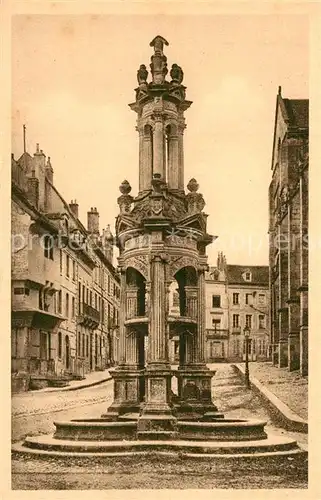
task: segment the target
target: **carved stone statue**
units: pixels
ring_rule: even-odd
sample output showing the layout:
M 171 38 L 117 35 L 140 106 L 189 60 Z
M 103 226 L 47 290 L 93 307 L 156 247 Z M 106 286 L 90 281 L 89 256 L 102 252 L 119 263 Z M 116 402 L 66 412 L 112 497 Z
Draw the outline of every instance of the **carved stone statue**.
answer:
M 194 178 L 189 181 L 187 188 L 190 192 L 186 196 L 187 205 L 189 214 L 199 213 L 202 212 L 202 211 L 205 206 L 205 202 L 202 194 L 198 193 L 197 192 L 199 186 L 196 180 Z
M 184 74 L 181 67 L 179 66 L 175 63 L 176 64 L 173 64 L 171 69 L 170 74 L 173 83 L 181 84 L 183 80 Z
M 146 84 L 148 76 L 148 72 L 145 65 L 143 64 L 141 64 L 140 67 L 137 72 L 137 78 L 139 85 L 144 84 Z
M 150 46 L 154 47 L 154 53 L 151 58 L 151 62 L 150 66 L 153 79 L 153 83 L 158 84 L 163 84 L 166 76 L 168 72 L 167 65 L 167 57 L 163 53 L 163 48 L 164 44 L 168 46 L 168 42 L 161 36 L 157 36 L 150 42 Z

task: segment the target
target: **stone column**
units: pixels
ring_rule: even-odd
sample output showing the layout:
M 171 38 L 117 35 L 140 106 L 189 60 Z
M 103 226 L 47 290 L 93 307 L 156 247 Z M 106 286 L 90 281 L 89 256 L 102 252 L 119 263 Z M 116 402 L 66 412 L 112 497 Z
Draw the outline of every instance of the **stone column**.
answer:
M 165 281 L 164 283 L 165 273 L 164 264 L 160 256 L 154 256 L 151 265 L 151 288 L 150 299 L 152 306 L 150 313 L 150 340 L 148 348 L 149 352 L 148 359 L 150 363 L 163 363 L 169 361 L 166 359 L 165 332 Z
M 289 308 L 288 339 L 288 367 L 290 371 L 299 369 L 300 365 L 300 300 L 298 294 L 298 288 L 300 284 L 300 269 L 299 265 L 300 257 L 300 221 L 299 198 L 297 193 L 292 199 L 289 208 L 289 213 L 288 238 L 289 244 L 288 273 L 289 291 L 288 304 Z
M 288 235 L 287 226 L 287 217 L 282 222 L 279 227 L 279 305 L 278 309 L 279 319 L 279 347 L 278 356 L 279 354 L 278 364 L 279 368 L 288 366 L 288 306 L 286 302 L 288 298 L 288 250 L 287 233 Z
M 179 127 L 178 132 L 178 189 L 183 190 L 184 190 L 184 149 L 183 136 L 184 132 L 185 124 L 181 123 Z
M 308 242 L 307 238 L 308 232 L 308 187 L 307 170 L 302 172 L 300 179 L 300 286 L 299 290 L 300 296 L 300 369 L 301 375 L 305 376 L 308 375 Z
M 172 414 L 170 403 L 171 391 L 171 371 L 168 356 L 168 351 L 167 340 L 165 304 L 166 300 L 165 281 L 165 263 L 163 255 L 152 255 L 151 262 L 150 316 L 148 350 L 148 360 L 145 372 L 147 380 L 146 388 L 145 403 L 142 414 L 138 420 L 137 429 L 137 435 L 139 439 L 157 439 L 165 437 L 172 438 L 177 435 L 176 423 L 176 419 Z
M 153 174 L 160 174 L 162 179 L 165 180 L 166 176 L 165 177 L 164 164 L 164 134 L 162 116 L 160 115 L 155 115 L 155 122 L 153 136 Z
M 152 146 L 152 129 L 148 126 L 144 133 L 140 134 L 140 148 L 142 148 L 142 153 L 140 156 L 140 168 L 139 187 L 139 191 L 143 191 L 151 189 L 151 182 L 153 174 L 153 169 Z
M 126 328 L 124 323 L 125 315 L 121 313 L 119 316 L 119 364 L 120 366 L 124 364 L 126 359 L 125 351 L 126 337 Z M 121 268 L 120 289 L 120 310 L 121 312 L 126 310 L 126 270 Z
M 126 366 L 130 366 L 135 368 L 139 368 L 139 362 L 138 343 L 137 334 L 135 330 L 131 330 L 127 327 L 126 342 L 125 352 L 126 360 Z
M 198 329 L 196 339 L 196 346 L 195 344 L 196 352 L 196 362 L 201 364 L 205 364 L 206 335 L 205 322 L 205 270 L 200 270 L 198 276 Z
M 168 152 L 169 150 L 168 167 L 168 187 L 171 189 L 179 189 L 179 139 L 177 135 L 170 135 L 169 140 L 169 145 Z
M 198 287 L 192 286 L 185 286 L 186 298 L 186 316 L 187 316 L 193 319 L 197 319 L 198 317 Z
M 137 312 L 137 302 L 138 287 L 137 287 L 133 285 L 129 285 L 127 286 L 126 295 L 126 319 L 129 319 L 137 317 L 138 313 Z

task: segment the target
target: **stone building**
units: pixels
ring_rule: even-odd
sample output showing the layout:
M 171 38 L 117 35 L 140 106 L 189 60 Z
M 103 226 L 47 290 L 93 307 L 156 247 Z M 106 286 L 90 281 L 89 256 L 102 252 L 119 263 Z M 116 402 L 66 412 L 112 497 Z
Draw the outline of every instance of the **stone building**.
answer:
M 269 188 L 269 225 L 270 253 L 269 258 L 271 302 L 271 342 L 273 346 L 273 362 L 280 367 L 288 367 L 290 371 L 300 369 L 302 375 L 307 375 L 308 371 L 308 172 L 309 162 L 308 151 L 309 129 L 309 101 L 305 99 L 294 99 L 282 98 L 280 86 L 276 105 L 272 160 L 272 178 Z
M 228 265 L 222 253 L 218 253 L 217 266 L 211 267 L 206 276 L 206 321 L 207 343 L 207 362 L 226 361 L 243 361 L 245 352 L 244 348 L 245 344 L 243 330 L 246 325 L 250 328 L 249 359 L 252 361 L 269 359 L 269 266 L 254 266 Z
M 88 228 L 84 227 L 78 218 L 78 206 L 76 202 L 67 203 L 56 189 L 53 182 L 53 169 L 49 158 L 38 147 L 33 156 L 26 152 L 16 161 L 12 156 L 12 336 L 12 356 L 13 390 L 27 389 L 30 382 L 32 387 L 44 386 L 50 383 L 61 383 L 62 377 L 82 377 L 91 370 L 106 368 L 115 357 L 114 353 L 119 309 L 119 278 L 113 266 L 113 237 L 109 229 L 99 233 L 99 215 L 96 209 L 88 212 Z

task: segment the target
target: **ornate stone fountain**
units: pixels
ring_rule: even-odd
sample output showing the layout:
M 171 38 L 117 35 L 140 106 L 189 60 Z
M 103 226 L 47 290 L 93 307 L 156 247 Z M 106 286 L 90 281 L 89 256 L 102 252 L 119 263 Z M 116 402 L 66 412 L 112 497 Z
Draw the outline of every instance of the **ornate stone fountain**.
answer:
M 146 453 L 152 451 L 178 451 L 187 455 L 204 454 L 227 456 L 301 452 L 295 442 L 284 438 L 269 438 L 264 431 L 265 421 L 226 420 L 212 401 L 211 382 L 215 372 L 209 370 L 205 362 L 205 272 L 207 268 L 206 246 L 214 239 L 206 232 L 207 216 L 203 211 L 205 204 L 203 196 L 198 192 L 198 182 L 192 178 L 187 185 L 188 195 L 184 189 L 184 156 L 183 137 L 185 126 L 184 112 L 193 104 L 186 99 L 186 89 L 183 83 L 183 70 L 174 63 L 167 81 L 167 59 L 162 50 L 169 42 L 157 35 L 150 44 L 154 50 L 151 60 L 151 81 L 147 83 L 148 73 L 145 65 L 141 65 L 137 73 L 138 83 L 135 102 L 129 105 L 137 114 L 137 130 L 139 134 L 139 191 L 136 197 L 131 196 L 131 186 L 127 180 L 121 183 L 118 203 L 120 211 L 116 223 L 117 242 L 120 251 L 119 266 L 121 278 L 120 333 L 120 359 L 118 367 L 113 371 L 114 399 L 104 415 L 93 420 L 77 419 L 67 422 L 55 422 L 56 430 L 54 436 L 28 437 L 24 443 L 14 446 L 16 450 L 43 453 L 83 454 Z M 169 359 L 169 338 L 179 336 L 179 367 L 173 371 Z M 179 314 L 171 316 L 169 305 L 169 291 L 173 282 L 177 283 L 179 295 Z M 177 378 L 177 394 L 172 391 L 172 377 Z

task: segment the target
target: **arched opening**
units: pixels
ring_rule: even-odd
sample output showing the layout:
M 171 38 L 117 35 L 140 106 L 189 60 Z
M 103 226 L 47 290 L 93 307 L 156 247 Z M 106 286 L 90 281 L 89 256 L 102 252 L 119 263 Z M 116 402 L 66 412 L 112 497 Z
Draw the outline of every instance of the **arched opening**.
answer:
M 195 268 L 191 266 L 186 266 L 188 267 L 181 268 L 174 276 L 176 280 L 178 285 L 179 303 L 180 316 L 187 316 L 188 310 L 188 300 L 186 287 L 190 286 L 191 287 L 197 287 L 197 274 Z
M 70 336 L 66 335 L 65 340 L 65 364 L 67 371 L 70 367 L 70 342 L 69 337 Z
M 194 267 L 190 266 L 182 268 L 174 274 L 175 282 L 175 290 L 178 295 L 175 300 L 177 304 L 176 308 L 179 312 L 179 316 L 188 317 L 194 320 L 197 319 L 197 303 L 198 299 L 197 288 L 198 280 L 197 273 Z M 174 338 L 174 342 L 176 341 L 176 345 L 174 344 L 174 359 L 178 361 L 180 366 L 182 366 L 191 359 L 193 348 L 193 333 L 187 329 L 180 329 L 178 338 Z
M 146 312 L 146 302 L 145 298 L 146 292 L 146 281 L 144 277 L 140 272 L 133 268 L 129 267 L 126 272 L 127 305 L 126 310 L 126 315 L 127 319 L 140 316 L 145 316 Z
M 126 271 L 126 318 L 128 319 L 140 317 L 145 317 L 147 313 L 146 302 L 146 280 L 142 274 L 137 270 L 129 266 Z M 145 365 L 145 336 L 142 331 L 138 329 L 135 334 L 137 335 L 137 341 L 138 363 L 142 369 Z

